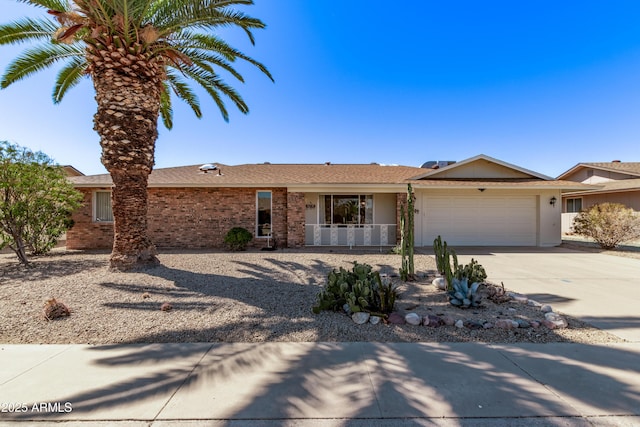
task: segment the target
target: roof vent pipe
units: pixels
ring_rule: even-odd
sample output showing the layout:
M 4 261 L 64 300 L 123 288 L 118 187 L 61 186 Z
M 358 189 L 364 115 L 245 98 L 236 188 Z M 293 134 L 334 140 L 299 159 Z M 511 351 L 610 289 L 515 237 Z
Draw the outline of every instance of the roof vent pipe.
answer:
M 218 169 L 217 168 L 217 166 L 213 164 L 205 164 L 201 166 L 198 169 L 204 173 Z

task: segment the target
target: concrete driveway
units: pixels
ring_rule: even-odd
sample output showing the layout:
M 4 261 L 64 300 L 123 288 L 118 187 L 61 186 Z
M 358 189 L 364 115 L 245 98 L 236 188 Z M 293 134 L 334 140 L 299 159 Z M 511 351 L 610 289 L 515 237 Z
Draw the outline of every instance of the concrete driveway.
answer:
M 640 260 L 598 253 L 584 252 L 560 247 L 546 248 L 465 247 L 456 249 L 460 263 L 467 263 L 473 257 L 485 267 L 489 281 L 498 284 L 503 282 L 506 288 L 524 294 L 540 302 L 551 304 L 556 311 L 566 313 L 632 342 L 640 342 Z

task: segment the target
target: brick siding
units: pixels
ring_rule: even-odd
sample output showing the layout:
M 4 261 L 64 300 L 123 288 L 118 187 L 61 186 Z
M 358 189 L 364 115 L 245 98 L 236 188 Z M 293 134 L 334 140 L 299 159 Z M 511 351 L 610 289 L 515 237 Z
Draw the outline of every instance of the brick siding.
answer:
M 287 195 L 287 246 L 292 248 L 303 247 L 305 246 L 305 217 L 306 213 L 305 198 L 305 194 L 297 192 L 289 192 Z
M 244 227 L 255 235 L 256 217 L 256 191 L 261 190 L 272 190 L 272 235 L 280 246 L 290 243 L 304 245 L 304 194 L 294 192 L 290 197 L 284 188 L 149 188 L 148 230 L 150 238 L 158 248 L 213 248 L 222 247 L 224 237 L 231 227 Z M 84 205 L 73 214 L 75 225 L 67 232 L 67 249 L 88 249 L 111 248 L 113 240 L 113 224 L 94 222 L 92 218 L 92 189 L 78 189 L 84 193 Z M 253 247 L 261 247 L 266 245 L 268 239 L 254 238 L 249 245 Z M 287 224 L 288 214 L 298 221 L 293 227 Z M 295 205 L 294 212 L 290 213 L 287 207 L 290 199 Z M 302 207 L 302 226 L 299 225 L 298 204 Z M 289 232 L 301 234 L 289 236 Z

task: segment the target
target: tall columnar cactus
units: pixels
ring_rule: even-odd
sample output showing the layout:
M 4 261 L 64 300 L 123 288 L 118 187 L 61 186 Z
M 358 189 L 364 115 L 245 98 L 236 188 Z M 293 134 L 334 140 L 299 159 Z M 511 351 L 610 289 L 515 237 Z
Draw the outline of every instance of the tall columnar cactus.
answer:
M 406 212 L 404 204 L 401 204 L 400 209 L 400 240 L 402 263 L 400 270 L 401 279 L 404 281 L 410 280 L 415 278 L 414 249 L 415 240 L 414 235 L 415 226 L 414 217 L 414 197 L 411 184 L 408 184 L 407 195 L 407 207 Z
M 407 281 L 409 277 L 408 262 L 407 255 L 406 232 L 406 218 L 404 204 L 400 204 L 400 247 L 401 261 L 400 276 L 402 281 Z
M 448 251 L 447 242 L 443 242 L 441 237 L 439 234 L 436 239 L 434 239 L 433 247 L 434 251 L 437 269 L 440 274 L 445 275 L 445 266 L 448 260 L 446 255 Z
M 457 255 L 453 249 L 448 248 L 446 241 L 443 242 L 440 234 L 434 241 L 433 247 L 436 260 L 436 265 L 439 273 L 445 278 L 447 289 L 449 291 L 453 290 L 452 285 L 454 276 L 459 267 Z M 451 264 L 453 261 L 453 268 Z
M 415 211 L 414 204 L 414 195 L 412 189 L 412 185 L 408 183 L 407 192 L 408 207 L 407 210 L 407 245 L 408 267 L 408 274 L 411 278 L 415 277 L 414 256 L 414 233 L 415 229 L 414 224 L 414 215 Z

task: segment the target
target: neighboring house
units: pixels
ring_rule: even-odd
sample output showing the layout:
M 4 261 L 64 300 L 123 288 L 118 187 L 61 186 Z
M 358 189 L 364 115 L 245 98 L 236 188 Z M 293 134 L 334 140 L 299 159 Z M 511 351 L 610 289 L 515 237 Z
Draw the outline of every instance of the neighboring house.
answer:
M 148 224 L 150 237 L 158 247 L 203 248 L 222 246 L 224 236 L 231 227 L 242 226 L 254 234 L 253 247 L 266 246 L 275 240 L 280 247 L 329 246 L 391 246 L 397 244 L 400 206 L 406 205 L 407 184 L 412 184 L 415 195 L 415 246 L 431 246 L 437 234 L 452 245 L 552 246 L 561 244 L 560 221 L 561 192 L 592 188 L 583 184 L 557 180 L 484 155 L 480 155 L 460 162 L 426 163 L 429 168 L 372 164 L 263 164 L 186 166 L 154 170 L 149 179 L 149 199 Z M 113 234 L 110 195 L 112 183 L 109 174 L 69 178 L 84 195 L 84 206 L 73 215 L 75 225 L 67 234 L 67 248 L 72 249 L 105 248 L 112 246 Z
M 67 177 L 80 176 L 84 176 L 84 174 L 80 171 L 74 167 L 70 165 L 64 165 L 62 166 L 61 166 Z
M 577 213 L 598 203 L 610 202 L 623 204 L 635 210 L 640 212 L 640 162 L 630 162 L 612 161 L 614 162 L 580 163 L 560 175 L 557 179 L 577 182 L 595 186 L 589 189 L 563 193 L 562 207 L 563 211 L 562 220 L 562 233 L 570 233 L 573 220 Z

